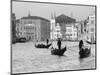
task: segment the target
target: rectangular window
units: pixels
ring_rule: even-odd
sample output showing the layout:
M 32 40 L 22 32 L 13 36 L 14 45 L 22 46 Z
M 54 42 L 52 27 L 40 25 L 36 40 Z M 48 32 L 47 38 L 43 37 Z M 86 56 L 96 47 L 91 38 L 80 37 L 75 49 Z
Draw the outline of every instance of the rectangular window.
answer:
M 94 28 L 91 28 L 91 32 L 94 32 Z
M 92 19 L 91 24 L 94 24 L 94 20 L 93 21 Z

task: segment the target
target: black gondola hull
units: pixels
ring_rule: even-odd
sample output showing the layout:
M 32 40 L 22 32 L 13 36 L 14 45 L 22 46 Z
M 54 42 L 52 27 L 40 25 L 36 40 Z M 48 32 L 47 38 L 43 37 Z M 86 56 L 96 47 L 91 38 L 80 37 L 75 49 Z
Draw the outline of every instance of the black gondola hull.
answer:
M 62 48 L 61 50 L 57 49 L 55 49 L 51 50 L 51 54 L 54 55 L 64 56 L 63 55 L 66 50 L 66 47 Z
M 82 58 L 89 57 L 91 53 L 91 49 L 85 48 L 87 49 L 80 49 L 79 54 L 81 59 Z
M 96 42 L 85 41 L 89 44 L 96 44 Z
M 38 48 L 48 48 L 52 45 L 50 44 L 47 45 L 41 44 L 36 45 L 35 43 L 35 47 Z

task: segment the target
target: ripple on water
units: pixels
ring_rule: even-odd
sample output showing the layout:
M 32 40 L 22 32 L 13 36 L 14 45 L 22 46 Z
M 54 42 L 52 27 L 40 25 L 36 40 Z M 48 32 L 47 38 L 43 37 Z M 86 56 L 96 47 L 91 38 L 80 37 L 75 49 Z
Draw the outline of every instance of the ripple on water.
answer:
M 70 47 L 64 54 L 64 56 L 58 57 L 60 56 L 52 55 L 51 54 L 51 50 L 49 49 L 38 49 L 32 46 L 35 44 L 31 43 L 27 43 L 25 44 L 16 44 L 13 49 L 14 49 L 13 52 L 13 58 L 12 62 L 13 64 L 13 72 L 36 72 L 51 71 L 67 70 L 83 69 L 88 69 L 95 68 L 95 56 L 93 56 L 93 55 L 87 58 L 80 60 L 79 57 L 78 51 L 79 53 L 78 47 L 71 48 L 72 44 L 71 46 L 68 42 L 68 46 L 70 46 Z M 77 45 L 77 43 L 74 44 Z

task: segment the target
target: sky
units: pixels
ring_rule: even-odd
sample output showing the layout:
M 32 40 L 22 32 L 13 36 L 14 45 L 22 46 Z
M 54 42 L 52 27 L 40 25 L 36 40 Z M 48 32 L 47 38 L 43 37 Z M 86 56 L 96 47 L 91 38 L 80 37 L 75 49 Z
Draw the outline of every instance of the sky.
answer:
M 78 21 L 86 19 L 89 15 L 91 15 L 95 14 L 95 7 L 93 6 L 85 6 L 75 5 L 71 5 L 65 4 L 67 5 L 57 4 L 52 4 L 42 3 L 38 3 L 34 2 L 36 3 L 32 2 L 23 2 L 13 1 L 12 4 L 12 12 L 15 13 L 17 19 L 22 18 L 20 17 L 28 16 L 29 12 L 31 16 L 38 16 L 48 19 L 49 21 L 51 17 L 52 16 L 50 15 L 55 13 L 57 17 L 58 16 L 62 14 L 66 14 L 64 15 L 72 17 L 74 18 Z

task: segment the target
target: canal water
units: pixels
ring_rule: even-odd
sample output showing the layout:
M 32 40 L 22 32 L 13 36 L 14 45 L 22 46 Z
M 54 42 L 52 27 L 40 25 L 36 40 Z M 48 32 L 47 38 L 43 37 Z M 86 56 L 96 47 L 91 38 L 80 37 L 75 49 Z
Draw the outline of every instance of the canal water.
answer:
M 95 67 L 95 45 L 90 45 L 91 47 L 91 56 L 80 60 L 79 57 L 78 51 L 79 52 L 78 46 L 78 42 L 71 42 L 65 41 L 67 42 L 62 42 L 62 47 L 67 46 L 67 50 L 64 54 L 64 56 L 61 56 L 51 55 L 51 48 L 50 50 L 51 46 L 49 49 L 38 49 L 34 47 L 34 43 L 33 42 L 25 43 L 19 43 L 12 45 L 12 72 L 15 73 L 22 73 L 37 72 L 53 71 L 69 70 L 73 70 L 86 69 L 94 69 Z M 56 49 L 57 45 L 56 47 L 56 42 L 53 42 L 53 47 L 55 47 Z M 43 43 L 45 43 L 44 41 Z

